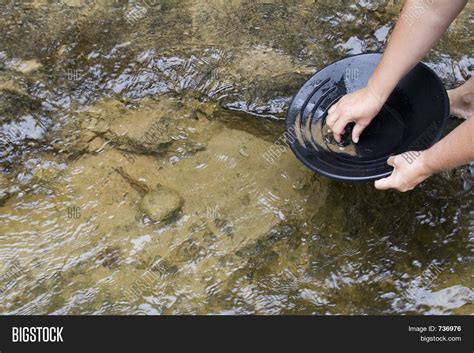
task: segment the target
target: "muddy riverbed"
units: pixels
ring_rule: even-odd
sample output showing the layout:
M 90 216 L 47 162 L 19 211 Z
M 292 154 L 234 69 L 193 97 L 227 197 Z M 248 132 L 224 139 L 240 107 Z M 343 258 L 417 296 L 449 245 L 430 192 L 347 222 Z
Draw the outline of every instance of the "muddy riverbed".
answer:
M 307 170 L 281 142 L 286 108 L 299 86 L 317 70 L 342 56 L 383 49 L 401 7 L 398 1 L 344 1 L 102 0 L 24 1 L 0 0 L 0 313 L 7 314 L 393 314 L 397 313 L 474 314 L 474 246 L 473 172 L 467 166 L 434 176 L 411 193 L 379 192 L 370 184 L 347 184 L 330 181 Z M 426 61 L 450 88 L 472 75 L 474 62 L 472 32 L 474 8 L 471 2 Z M 452 117 L 449 129 L 461 123 Z

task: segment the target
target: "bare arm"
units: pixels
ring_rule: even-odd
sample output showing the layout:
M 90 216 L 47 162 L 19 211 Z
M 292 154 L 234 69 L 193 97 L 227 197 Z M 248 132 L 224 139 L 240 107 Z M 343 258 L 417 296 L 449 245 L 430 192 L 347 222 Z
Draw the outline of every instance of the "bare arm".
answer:
M 407 0 L 387 46 L 386 50 L 379 64 L 370 79 L 367 87 L 345 96 L 329 110 L 327 121 L 333 132 L 336 140 L 340 142 L 340 137 L 343 133 L 346 125 L 351 122 L 356 122 L 352 135 L 353 140 L 356 144 L 362 132 L 380 110 L 388 97 L 398 83 L 427 53 L 437 42 L 454 19 L 467 3 L 467 0 Z
M 470 118 L 465 121 L 443 139 L 432 147 L 424 152 L 424 162 L 428 168 L 433 173 L 439 172 L 466 164 L 470 162 L 474 161 L 474 119 Z
M 384 54 L 369 82 L 372 92 L 378 95 L 384 103 L 398 83 L 437 43 L 451 23 L 467 4 L 467 0 L 407 0 L 404 6 L 399 19 L 396 25 Z

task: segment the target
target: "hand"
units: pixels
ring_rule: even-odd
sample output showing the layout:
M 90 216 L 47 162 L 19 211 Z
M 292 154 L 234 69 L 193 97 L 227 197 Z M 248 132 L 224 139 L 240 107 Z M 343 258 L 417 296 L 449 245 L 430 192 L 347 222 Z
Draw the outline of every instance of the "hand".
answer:
M 352 139 L 354 143 L 358 142 L 359 138 L 363 131 L 370 123 L 382 107 L 385 101 L 373 93 L 369 87 L 365 87 L 352 93 L 348 94 L 343 97 L 334 105 L 329 110 L 326 122 L 333 132 L 334 137 L 337 142 L 341 142 L 341 136 L 344 132 L 345 128 L 348 123 L 354 122 L 355 125 L 352 131 Z
M 429 177 L 433 174 L 425 164 L 424 161 L 425 151 L 410 151 L 396 156 L 392 156 L 388 159 L 387 164 L 395 168 L 389 177 L 375 181 L 375 188 L 379 190 L 384 190 L 392 188 L 402 192 L 405 192 L 413 189 L 420 183 Z

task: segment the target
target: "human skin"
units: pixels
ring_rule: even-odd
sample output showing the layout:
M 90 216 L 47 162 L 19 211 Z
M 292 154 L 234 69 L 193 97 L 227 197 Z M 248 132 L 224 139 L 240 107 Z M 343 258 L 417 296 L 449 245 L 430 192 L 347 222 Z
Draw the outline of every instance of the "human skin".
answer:
M 376 181 L 374 186 L 380 190 L 390 189 L 392 188 L 403 192 L 411 190 L 417 185 L 435 173 L 466 164 L 474 160 L 474 118 L 471 117 L 466 121 L 455 129 L 442 140 L 425 151 L 420 151 L 418 155 L 412 151 L 404 155 L 414 156 L 418 156 L 413 158 L 406 158 L 402 155 L 393 156 L 388 159 L 387 163 L 395 168 L 390 176 Z
M 327 123 L 333 132 L 335 140 L 339 142 L 347 124 L 351 122 L 355 123 L 352 133 L 352 140 L 357 143 L 361 134 L 380 110 L 397 84 L 428 52 L 439 40 L 450 24 L 467 4 L 467 0 L 407 0 L 395 27 L 383 56 L 366 87 L 344 96 L 328 112 Z M 375 187 L 382 190 L 392 188 L 402 191 L 411 190 L 418 184 L 434 173 L 459 166 L 474 160 L 474 147 L 473 143 L 474 133 L 473 119 L 469 119 L 451 133 L 428 150 L 421 152 L 419 157 L 409 164 L 401 155 L 389 157 L 388 164 L 394 167 L 393 175 L 375 182 Z M 457 97 L 456 92 L 450 94 L 450 98 Z M 469 86 L 473 86 L 471 78 Z

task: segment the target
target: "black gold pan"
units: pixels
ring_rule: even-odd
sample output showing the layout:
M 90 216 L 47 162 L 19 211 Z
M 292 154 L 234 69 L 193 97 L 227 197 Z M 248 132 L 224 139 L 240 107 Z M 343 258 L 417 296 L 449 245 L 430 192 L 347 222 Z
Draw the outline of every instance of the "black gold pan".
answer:
M 369 79 L 381 58 L 382 53 L 367 53 L 344 58 L 319 71 L 305 83 L 293 99 L 287 114 L 286 125 L 288 142 L 295 155 L 311 170 L 329 178 L 341 181 L 372 181 L 389 175 L 393 169 L 385 163 L 391 155 L 413 150 L 422 150 L 428 148 L 442 137 L 449 114 L 449 100 L 443 84 L 436 74 L 424 64 L 420 63 L 403 78 L 392 93 L 380 112 L 362 134 L 357 145 L 352 142 L 350 132 L 351 126 L 346 127 L 346 133 L 341 143 L 337 144 L 332 137 L 332 133 L 326 125 L 327 110 L 344 95 L 366 86 Z

